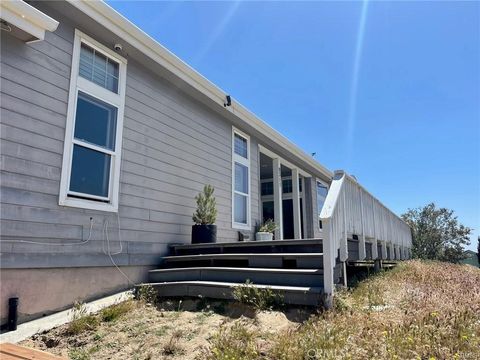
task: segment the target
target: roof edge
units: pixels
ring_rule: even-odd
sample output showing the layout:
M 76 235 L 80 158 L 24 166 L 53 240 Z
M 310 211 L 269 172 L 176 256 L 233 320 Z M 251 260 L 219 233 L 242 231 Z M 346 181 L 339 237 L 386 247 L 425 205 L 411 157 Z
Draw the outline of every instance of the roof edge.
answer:
M 37 40 L 43 40 L 46 31 L 52 32 L 57 29 L 59 22 L 27 3 L 21 0 L 4 0 L 0 2 L 1 18 L 34 37 Z

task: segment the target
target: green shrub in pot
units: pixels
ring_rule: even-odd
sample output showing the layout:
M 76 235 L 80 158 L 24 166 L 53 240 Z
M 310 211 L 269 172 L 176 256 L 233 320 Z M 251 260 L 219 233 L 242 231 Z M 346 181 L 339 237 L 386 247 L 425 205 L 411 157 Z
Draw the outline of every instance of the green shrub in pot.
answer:
M 257 241 L 268 240 L 273 240 L 273 234 L 277 228 L 277 226 L 273 220 L 269 219 L 266 221 L 261 225 L 256 233 L 256 239 Z
M 195 197 L 197 208 L 192 218 L 195 225 L 192 226 L 192 243 L 212 243 L 216 242 L 217 227 L 215 223 L 217 215 L 216 202 L 214 195 L 214 188 L 210 185 L 205 185 L 202 192 L 201 192 Z

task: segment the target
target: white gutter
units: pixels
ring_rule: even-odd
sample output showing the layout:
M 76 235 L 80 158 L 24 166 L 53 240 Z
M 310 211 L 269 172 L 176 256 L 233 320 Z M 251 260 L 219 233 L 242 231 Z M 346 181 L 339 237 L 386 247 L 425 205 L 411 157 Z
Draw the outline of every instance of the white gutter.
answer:
M 223 109 L 226 93 L 196 71 L 119 13 L 102 1 L 66 0 L 78 9 L 126 41 L 192 87 L 206 96 Z M 232 102 L 232 106 L 227 108 L 232 114 L 288 151 L 328 178 L 332 177 L 333 173 L 323 166 L 297 146 L 236 101 Z
M 18 28 L 31 35 L 33 39 L 27 42 L 43 40 L 45 36 L 45 31 L 53 32 L 57 29 L 59 22 L 40 11 L 34 7 L 21 0 L 0 0 L 0 18 L 9 24 Z

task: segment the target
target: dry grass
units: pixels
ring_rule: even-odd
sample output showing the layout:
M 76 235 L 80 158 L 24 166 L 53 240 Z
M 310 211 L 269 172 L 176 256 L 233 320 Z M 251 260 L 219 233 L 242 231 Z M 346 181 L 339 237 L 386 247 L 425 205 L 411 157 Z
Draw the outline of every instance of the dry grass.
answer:
M 170 359 L 244 360 L 354 359 L 480 359 L 480 270 L 473 267 L 431 262 L 409 261 L 395 269 L 372 277 L 359 283 L 355 289 L 338 292 L 333 310 L 314 314 L 306 310 L 286 308 L 282 311 L 258 311 L 243 304 L 187 300 L 164 302 L 153 306 L 144 301 L 131 302 L 127 305 L 119 304 L 92 317 L 96 319 L 78 332 L 69 332 L 70 324 L 36 336 L 22 344 L 80 360 L 97 359 Z
M 360 283 L 354 290 L 341 292 L 337 298 L 335 309 L 315 316 L 299 327 L 270 337 L 268 343 L 268 348 L 261 357 L 265 359 L 363 359 L 480 359 L 480 270 L 474 267 L 432 262 L 410 261 L 389 272 L 383 273 Z M 228 336 L 222 338 L 215 338 L 212 344 L 213 349 L 221 349 L 227 344 L 219 342 Z M 210 356 L 211 359 L 223 359 L 223 356 Z M 250 346 L 249 342 L 245 340 L 245 346 Z

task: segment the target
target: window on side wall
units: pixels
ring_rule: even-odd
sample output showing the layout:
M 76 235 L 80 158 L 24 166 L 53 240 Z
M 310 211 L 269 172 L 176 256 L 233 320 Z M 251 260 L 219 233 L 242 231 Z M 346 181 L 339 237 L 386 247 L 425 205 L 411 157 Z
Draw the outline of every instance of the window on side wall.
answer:
M 250 153 L 249 144 L 250 140 L 248 136 L 233 128 L 232 137 L 232 221 L 232 227 L 239 229 L 250 229 Z
M 328 186 L 323 183 L 319 181 L 318 180 L 316 184 L 317 200 L 317 208 L 319 219 L 318 218 L 319 224 L 319 228 L 322 229 L 322 222 L 320 219 L 320 214 L 324 204 L 328 191 Z
M 117 212 L 121 156 L 121 141 L 122 137 L 127 61 L 112 50 L 104 46 L 76 29 L 75 34 L 68 106 L 59 205 Z

